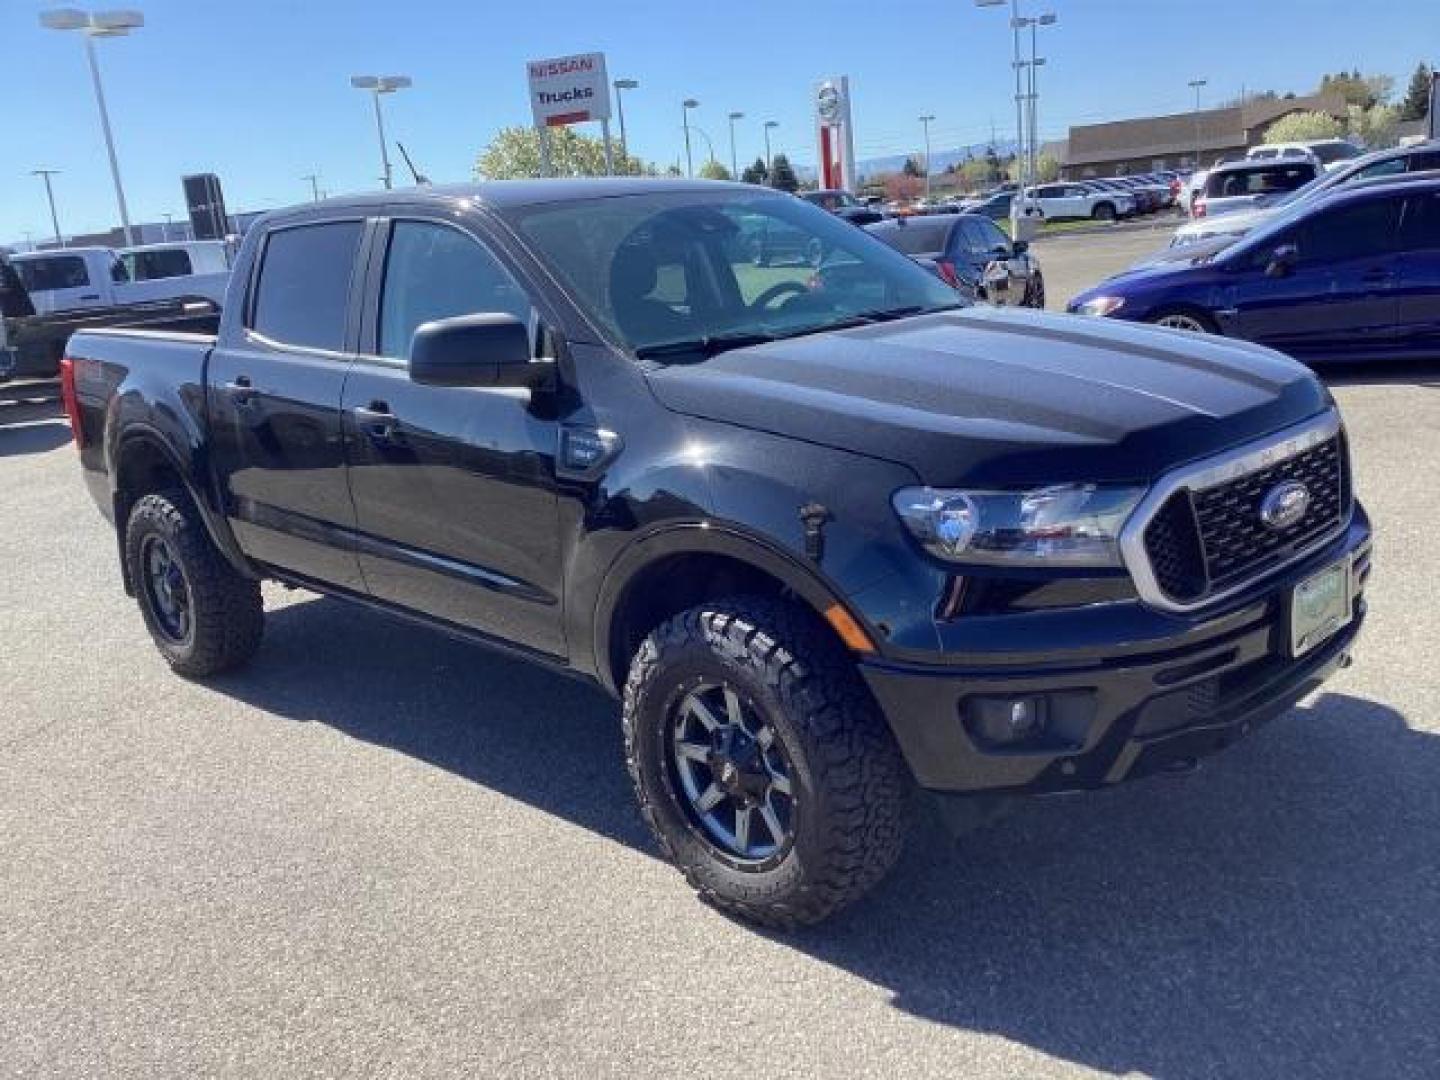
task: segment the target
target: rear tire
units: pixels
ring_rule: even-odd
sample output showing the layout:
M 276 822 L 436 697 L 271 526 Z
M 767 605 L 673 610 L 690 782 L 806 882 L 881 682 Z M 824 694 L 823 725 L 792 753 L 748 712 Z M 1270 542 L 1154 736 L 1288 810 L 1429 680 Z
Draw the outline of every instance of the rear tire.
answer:
M 1111 203 L 1107 202 L 1102 202 L 1093 207 L 1091 215 L 1093 220 L 1110 222 L 1115 220 L 1117 215 L 1115 206 Z
M 1037 272 L 1032 278 L 1028 292 L 1024 302 L 1024 306 L 1042 311 L 1045 307 L 1045 289 L 1043 276 Z
M 817 922 L 857 900 L 889 871 L 901 852 L 909 818 L 911 778 L 885 722 L 847 653 L 808 610 L 766 598 L 743 597 L 697 606 L 665 622 L 646 638 L 634 659 L 625 688 L 623 716 L 627 761 L 643 815 L 663 851 L 703 899 L 730 913 L 767 926 L 788 928 Z M 743 812 L 747 844 L 738 844 Z
M 257 649 L 263 633 L 263 606 L 258 582 L 236 572 L 216 549 L 186 492 L 176 489 L 145 495 L 134 504 L 125 527 L 125 562 L 145 623 L 158 649 L 175 672 L 188 677 L 204 677 L 232 669 L 247 661 Z

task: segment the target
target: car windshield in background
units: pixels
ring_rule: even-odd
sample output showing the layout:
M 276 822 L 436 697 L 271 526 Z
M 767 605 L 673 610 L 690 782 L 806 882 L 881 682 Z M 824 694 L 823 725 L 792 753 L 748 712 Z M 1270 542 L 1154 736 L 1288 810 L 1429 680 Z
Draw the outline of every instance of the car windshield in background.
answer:
M 1315 166 L 1308 164 L 1267 164 L 1212 172 L 1205 182 L 1205 195 L 1210 198 L 1224 198 L 1289 193 L 1316 178 Z
M 734 345 L 824 330 L 874 319 L 964 306 L 959 294 L 918 265 L 852 225 L 802 200 L 780 195 L 689 190 L 516 207 L 504 214 L 590 317 L 639 355 L 681 355 L 688 343 L 698 355 Z
M 1323 164 L 1331 164 L 1335 162 L 1352 159 L 1361 155 L 1362 151 L 1353 145 L 1343 141 L 1341 142 L 1316 144 L 1311 147 L 1312 151 Z
M 866 227 L 868 231 L 883 239 L 886 244 L 907 255 L 932 255 L 945 251 L 950 231 L 956 226 L 954 218 L 915 217 L 891 219 Z

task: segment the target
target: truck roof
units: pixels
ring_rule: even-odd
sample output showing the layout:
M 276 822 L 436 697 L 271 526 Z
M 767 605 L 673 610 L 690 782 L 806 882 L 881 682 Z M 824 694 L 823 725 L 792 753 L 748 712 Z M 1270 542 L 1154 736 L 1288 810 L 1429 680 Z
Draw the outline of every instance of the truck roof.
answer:
M 725 188 L 756 194 L 773 190 L 742 183 L 660 177 L 608 177 L 505 180 L 443 185 L 429 185 L 354 195 L 339 196 L 316 203 L 301 203 L 274 212 L 278 217 L 297 212 L 312 212 L 317 208 L 356 208 L 396 202 L 432 201 L 450 204 L 476 202 L 497 208 L 653 193 L 684 192 L 711 192 Z

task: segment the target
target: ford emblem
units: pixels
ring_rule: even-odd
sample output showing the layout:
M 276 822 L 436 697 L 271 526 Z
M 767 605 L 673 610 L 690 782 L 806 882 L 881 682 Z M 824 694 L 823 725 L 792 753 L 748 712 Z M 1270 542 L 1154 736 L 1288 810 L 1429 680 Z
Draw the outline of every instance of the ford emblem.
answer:
M 1289 528 L 1299 523 L 1304 517 L 1310 505 L 1311 495 L 1307 487 L 1299 481 L 1286 481 L 1272 488 L 1261 502 L 1259 515 L 1263 523 L 1270 528 L 1280 530 Z

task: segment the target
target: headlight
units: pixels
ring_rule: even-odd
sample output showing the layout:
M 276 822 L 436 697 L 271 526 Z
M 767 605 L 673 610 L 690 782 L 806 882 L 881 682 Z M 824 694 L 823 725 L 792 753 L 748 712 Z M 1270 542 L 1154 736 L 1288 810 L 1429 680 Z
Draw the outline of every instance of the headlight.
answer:
M 1120 567 L 1119 532 L 1143 495 L 1144 488 L 1085 485 L 1063 485 L 1022 492 L 970 491 L 916 487 L 899 490 L 892 498 L 894 508 L 912 535 L 930 553 L 945 560 L 972 564 L 1086 567 Z
M 1103 296 L 1084 302 L 1075 309 L 1078 314 L 1089 316 L 1109 316 L 1123 307 L 1125 300 L 1121 297 Z

